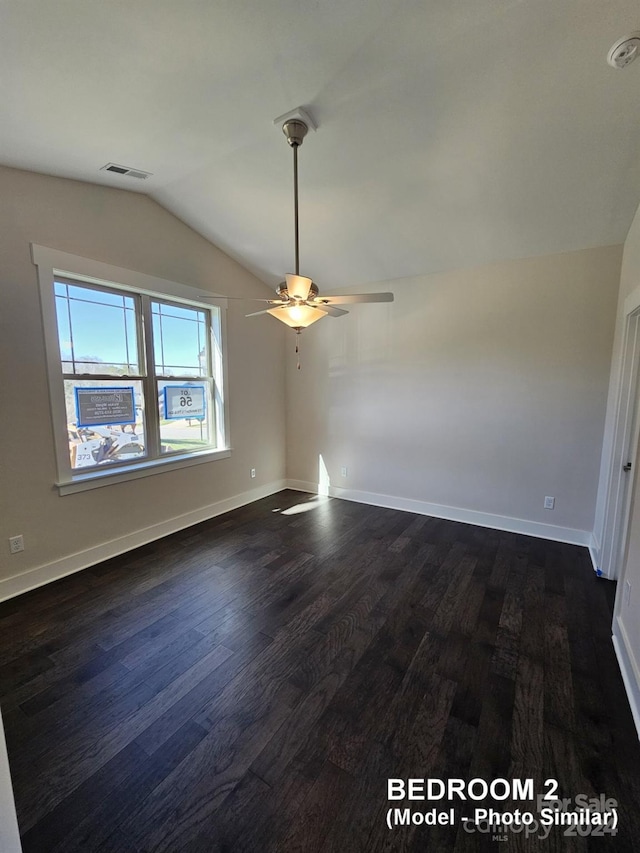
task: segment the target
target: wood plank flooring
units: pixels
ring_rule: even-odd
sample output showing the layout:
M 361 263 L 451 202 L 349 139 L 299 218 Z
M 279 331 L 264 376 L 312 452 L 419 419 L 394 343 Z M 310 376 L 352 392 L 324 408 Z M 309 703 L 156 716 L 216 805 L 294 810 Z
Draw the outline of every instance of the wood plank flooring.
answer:
M 610 640 L 613 583 L 595 578 L 586 549 L 390 510 L 285 491 L 0 605 L 0 693 L 24 853 L 374 853 L 378 851 L 631 851 L 640 849 L 640 748 Z M 451 803 L 457 814 L 455 826 L 386 828 L 389 804 L 425 812 L 433 803 L 388 803 L 386 778 L 533 778 L 540 794 L 547 778 L 558 779 L 560 797 L 605 795 L 619 802 L 620 827 L 616 836 L 588 837 L 553 828 L 544 841 L 521 832 L 466 832 L 459 818 L 477 805 L 505 810 L 528 804 L 508 802 Z

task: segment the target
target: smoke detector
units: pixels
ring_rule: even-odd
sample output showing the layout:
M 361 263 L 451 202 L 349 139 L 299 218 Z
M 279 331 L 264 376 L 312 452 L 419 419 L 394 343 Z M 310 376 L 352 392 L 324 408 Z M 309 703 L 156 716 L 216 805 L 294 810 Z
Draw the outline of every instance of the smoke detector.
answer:
M 612 67 L 620 69 L 625 67 L 635 60 L 640 53 L 640 32 L 636 31 L 616 41 L 608 53 L 607 61 Z

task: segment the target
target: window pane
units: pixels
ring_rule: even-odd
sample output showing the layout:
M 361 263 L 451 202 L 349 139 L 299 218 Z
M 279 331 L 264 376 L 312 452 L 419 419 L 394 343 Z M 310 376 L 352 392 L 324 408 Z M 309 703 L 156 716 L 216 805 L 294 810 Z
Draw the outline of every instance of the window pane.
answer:
M 144 408 L 142 383 L 138 381 L 124 382 L 120 379 L 109 380 L 80 379 L 64 381 L 70 461 L 73 470 L 113 464 L 120 464 L 146 456 Z
M 98 305 L 105 305 L 123 308 L 123 307 L 134 308 L 134 298 L 126 294 L 75 285 L 68 285 L 69 299 L 92 303 Z
M 90 373 L 123 375 L 140 373 L 137 337 L 136 302 L 131 296 L 72 285 L 56 284 L 56 306 L 58 322 L 58 332 L 64 373 Z
M 162 454 L 173 452 L 185 452 L 202 449 L 213 445 L 215 432 L 211 422 L 213 409 L 211 405 L 211 382 L 206 380 L 195 383 L 183 382 L 157 382 L 161 444 Z
M 203 377 L 209 374 L 209 361 L 207 339 L 207 313 L 196 309 L 185 308 L 158 302 L 152 302 L 155 368 L 158 375 L 167 376 L 184 376 Z

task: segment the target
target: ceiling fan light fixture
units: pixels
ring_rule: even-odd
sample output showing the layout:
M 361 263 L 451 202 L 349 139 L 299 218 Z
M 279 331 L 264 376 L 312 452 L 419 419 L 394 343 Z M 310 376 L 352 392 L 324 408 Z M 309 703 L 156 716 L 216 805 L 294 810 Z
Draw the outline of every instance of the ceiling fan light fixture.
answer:
M 296 303 L 275 308 L 269 309 L 268 313 L 280 320 L 292 328 L 297 329 L 306 328 L 318 320 L 327 315 L 327 312 L 304 303 L 300 304 Z
M 305 301 L 309 296 L 312 285 L 312 280 L 309 278 L 295 274 L 286 274 L 285 276 L 287 293 L 288 293 L 290 297 Z

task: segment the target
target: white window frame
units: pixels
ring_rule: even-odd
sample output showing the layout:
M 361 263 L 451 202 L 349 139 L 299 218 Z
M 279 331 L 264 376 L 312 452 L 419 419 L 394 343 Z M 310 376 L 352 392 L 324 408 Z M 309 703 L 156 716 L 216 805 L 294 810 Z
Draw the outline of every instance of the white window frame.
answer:
M 42 314 L 57 475 L 56 485 L 61 495 L 69 494 L 229 457 L 231 453 L 229 438 L 229 411 L 227 385 L 226 318 L 227 300 L 219 295 L 174 282 L 31 243 L 32 260 L 37 269 Z M 56 276 L 84 283 L 146 295 L 202 309 L 220 308 L 220 340 L 212 353 L 215 383 L 214 401 L 215 413 L 216 447 L 182 454 L 172 454 L 162 458 L 144 459 L 130 462 L 115 471 L 112 467 L 86 472 L 72 470 L 69 454 L 63 372 L 58 332 L 54 287 Z

